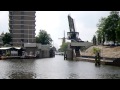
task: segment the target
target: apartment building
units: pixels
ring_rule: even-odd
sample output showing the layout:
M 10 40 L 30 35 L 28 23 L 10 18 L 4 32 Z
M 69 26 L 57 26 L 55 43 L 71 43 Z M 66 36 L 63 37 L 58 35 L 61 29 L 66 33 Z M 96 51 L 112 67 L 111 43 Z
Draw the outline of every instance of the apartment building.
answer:
M 35 17 L 36 12 L 34 11 L 9 11 L 9 30 L 12 36 L 12 40 L 11 44 L 15 46 L 25 45 L 23 44 L 26 43 L 34 43 L 36 42 L 35 37 L 35 28 L 36 24 L 35 26 L 36 19 L 35 21 L 36 15 Z

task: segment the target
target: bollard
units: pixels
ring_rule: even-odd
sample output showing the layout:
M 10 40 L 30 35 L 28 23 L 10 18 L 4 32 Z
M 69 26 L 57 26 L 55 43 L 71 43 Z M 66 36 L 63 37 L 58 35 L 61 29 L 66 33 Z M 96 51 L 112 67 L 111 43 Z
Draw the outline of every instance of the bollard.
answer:
M 99 65 L 100 67 L 100 56 L 98 52 L 97 55 L 95 57 L 95 66 Z
M 67 54 L 64 54 L 64 60 L 67 60 Z

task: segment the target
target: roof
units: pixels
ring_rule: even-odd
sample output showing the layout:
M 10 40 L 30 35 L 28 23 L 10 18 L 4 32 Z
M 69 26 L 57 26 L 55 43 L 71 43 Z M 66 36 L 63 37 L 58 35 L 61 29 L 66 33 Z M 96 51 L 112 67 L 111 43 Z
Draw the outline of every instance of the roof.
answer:
M 6 50 L 11 48 L 13 47 L 1 47 L 0 50 Z
M 13 48 L 18 49 L 18 50 L 22 48 L 20 47 L 1 47 L 0 50 L 7 50 Z

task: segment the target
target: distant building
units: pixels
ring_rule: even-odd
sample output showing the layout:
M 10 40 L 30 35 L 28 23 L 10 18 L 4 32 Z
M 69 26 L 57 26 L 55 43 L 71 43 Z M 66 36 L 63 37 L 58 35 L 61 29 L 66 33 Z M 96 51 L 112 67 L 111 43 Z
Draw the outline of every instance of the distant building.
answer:
M 9 11 L 9 30 L 12 36 L 12 42 L 11 44 L 15 46 L 20 45 L 24 45 L 24 43 L 34 43 L 36 42 L 35 37 L 35 21 L 36 23 L 35 19 L 36 15 L 35 17 L 36 12 L 34 11 Z
M 50 56 L 50 48 L 51 50 L 50 45 L 44 45 L 36 43 L 24 43 L 24 45 L 25 51 L 27 55 L 30 55 L 31 51 L 34 56 L 36 53 L 37 52 L 39 52 L 39 58 L 49 58 Z
M 53 51 L 57 51 L 55 47 L 54 46 L 52 47 Z

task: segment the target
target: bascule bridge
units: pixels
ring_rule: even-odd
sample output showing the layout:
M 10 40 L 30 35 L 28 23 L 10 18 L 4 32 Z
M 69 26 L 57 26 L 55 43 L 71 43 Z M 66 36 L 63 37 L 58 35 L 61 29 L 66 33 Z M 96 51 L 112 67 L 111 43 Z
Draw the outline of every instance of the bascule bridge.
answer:
M 65 55 L 67 60 L 73 60 L 77 57 L 78 57 L 82 56 L 80 55 L 80 51 L 81 47 L 90 46 L 92 45 L 92 43 L 83 41 L 79 38 L 79 32 L 76 32 L 73 18 L 69 15 L 68 14 L 68 18 L 69 28 L 70 32 L 67 32 L 68 40 L 71 40 L 71 42 L 69 46 L 68 47 L 67 52 L 66 50 L 66 55 Z

